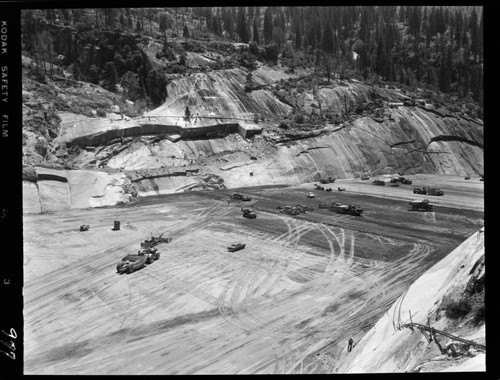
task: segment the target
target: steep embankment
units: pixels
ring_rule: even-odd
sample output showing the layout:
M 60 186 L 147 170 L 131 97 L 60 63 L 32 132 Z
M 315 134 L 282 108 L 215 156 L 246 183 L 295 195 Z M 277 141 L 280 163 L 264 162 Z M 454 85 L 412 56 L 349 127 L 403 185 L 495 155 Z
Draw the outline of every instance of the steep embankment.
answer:
M 443 298 L 451 295 L 460 296 L 469 290 L 471 282 L 484 276 L 484 266 L 482 262 L 484 255 L 484 227 L 416 280 L 366 335 L 356 344 L 351 353 L 344 351 L 336 367 L 336 372 L 343 373 L 398 372 L 435 372 L 452 370 L 469 371 L 485 371 L 485 357 L 484 350 L 479 350 L 474 346 L 463 351 L 464 347 L 451 345 L 459 342 L 437 333 L 430 342 L 428 335 L 417 329 L 403 328 L 403 325 L 411 322 L 428 326 L 479 344 L 485 345 L 485 324 L 478 327 L 464 321 L 457 323 L 447 318 L 443 312 Z

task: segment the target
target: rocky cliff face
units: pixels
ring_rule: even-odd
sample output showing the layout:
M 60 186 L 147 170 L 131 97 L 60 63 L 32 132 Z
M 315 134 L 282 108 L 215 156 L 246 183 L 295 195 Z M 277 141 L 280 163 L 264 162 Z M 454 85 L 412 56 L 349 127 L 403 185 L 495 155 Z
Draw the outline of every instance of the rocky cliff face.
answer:
M 136 171 L 146 169 L 164 169 L 167 174 L 132 182 L 141 195 L 176 192 L 207 187 L 194 186 L 206 175 L 212 174 L 223 180 L 226 187 L 248 186 L 268 184 L 293 184 L 313 181 L 322 176 L 349 178 L 364 172 L 374 175 L 385 173 L 423 173 L 448 175 L 483 174 L 483 123 L 462 112 L 452 112 L 445 108 L 435 109 L 404 94 L 399 89 L 367 85 L 354 80 L 325 82 L 309 90 L 303 83 L 305 78 L 261 65 L 252 75 L 250 90 L 245 72 L 239 68 L 198 73 L 173 80 L 167 87 L 168 96 L 163 104 L 140 117 L 130 118 L 111 111 L 113 105 L 108 93 L 94 85 L 92 98 L 99 103 L 101 93 L 110 108 L 105 117 L 84 116 L 60 111 L 59 131 L 53 122 L 47 130 L 58 135 L 54 138 L 47 132 L 39 142 L 34 129 L 24 131 L 27 144 L 24 150 L 29 155 L 29 144 L 36 146 L 36 156 L 49 157 L 56 166 L 64 170 L 70 161 L 72 169 L 99 170 L 106 168 L 132 176 Z M 49 82 L 47 86 L 55 89 L 52 102 L 75 102 L 75 94 L 67 96 L 68 89 Z M 113 204 L 92 196 L 89 201 L 68 202 L 73 208 Z M 192 178 L 168 173 L 168 168 L 181 168 L 180 173 L 195 165 L 199 169 Z M 33 100 L 33 87 L 30 83 L 22 95 Z M 39 182 L 40 200 L 44 197 L 47 182 Z M 185 119 L 186 105 L 190 108 L 191 118 Z M 33 193 L 32 184 L 26 184 L 27 193 Z M 76 181 L 77 175 L 70 174 L 71 181 Z M 127 202 L 119 196 L 117 202 Z

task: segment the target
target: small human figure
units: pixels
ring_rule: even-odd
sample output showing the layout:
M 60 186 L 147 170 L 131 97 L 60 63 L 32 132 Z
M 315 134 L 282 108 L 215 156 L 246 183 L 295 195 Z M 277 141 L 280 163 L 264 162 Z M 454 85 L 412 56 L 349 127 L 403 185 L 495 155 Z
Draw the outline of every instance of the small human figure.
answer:
M 351 337 L 348 342 L 348 352 L 351 352 L 353 344 L 353 340 Z

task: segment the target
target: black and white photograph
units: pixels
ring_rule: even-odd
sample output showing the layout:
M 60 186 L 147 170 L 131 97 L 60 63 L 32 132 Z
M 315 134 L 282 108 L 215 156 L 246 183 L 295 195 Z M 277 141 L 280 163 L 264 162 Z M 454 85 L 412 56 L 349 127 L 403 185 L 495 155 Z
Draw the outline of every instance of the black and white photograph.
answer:
M 19 41 L 19 57 L 2 65 L 2 143 L 12 145 L 13 132 L 19 135 L 19 162 L 20 251 L 16 253 L 22 262 L 22 329 L 2 324 L 2 360 L 18 361 L 24 375 L 277 375 L 475 372 L 486 374 L 486 350 L 484 152 L 483 5 L 204 6 L 160 7 L 93 8 L 69 1 L 67 7 L 31 3 L 19 10 L 19 37 L 2 26 L 2 50 Z M 17 221 L 15 205 L 2 205 L 2 228 Z M 19 84 L 12 83 L 14 64 L 21 75 Z M 19 107 L 20 124 L 13 122 L 14 107 Z M 19 105 L 15 105 L 14 85 L 18 87 Z

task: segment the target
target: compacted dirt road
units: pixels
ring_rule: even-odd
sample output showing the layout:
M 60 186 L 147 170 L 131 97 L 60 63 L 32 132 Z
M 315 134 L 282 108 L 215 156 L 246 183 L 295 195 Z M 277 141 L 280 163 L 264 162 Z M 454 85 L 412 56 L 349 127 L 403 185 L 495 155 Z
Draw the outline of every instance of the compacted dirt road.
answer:
M 482 182 L 451 177 L 415 177 L 415 184 L 431 181 L 445 190 L 445 197 L 426 197 L 437 204 L 434 212 L 409 212 L 408 200 L 424 197 L 413 195 L 411 185 L 383 189 L 361 180 L 343 181 L 330 185 L 335 192 L 314 191 L 316 199 L 307 199 L 305 193 L 314 189 L 313 183 L 290 187 L 271 186 L 237 190 L 253 197 L 251 202 L 227 201 L 232 191 L 198 192 L 147 198 L 127 207 L 78 210 L 48 214 L 25 214 L 24 219 L 24 340 L 25 374 L 218 374 L 327 372 L 334 367 L 335 356 L 343 353 L 349 337 L 360 338 L 380 317 L 414 280 L 483 225 L 484 207 Z M 122 275 L 116 274 L 116 263 L 125 255 L 137 252 L 144 238 L 161 233 L 173 240 L 158 246 L 162 258 L 136 272 Z M 325 200 L 359 204 L 365 209 L 361 217 L 337 214 L 317 206 Z M 305 204 L 314 206 L 314 211 L 294 217 L 279 212 L 276 206 Z M 239 207 L 254 204 L 257 219 L 243 218 Z M 246 243 L 246 249 L 231 253 L 226 247 L 235 242 Z M 113 220 L 121 220 L 121 230 L 113 231 Z M 90 224 L 90 231 L 79 232 L 80 224 Z M 346 192 L 336 192 L 337 186 L 346 187 Z

